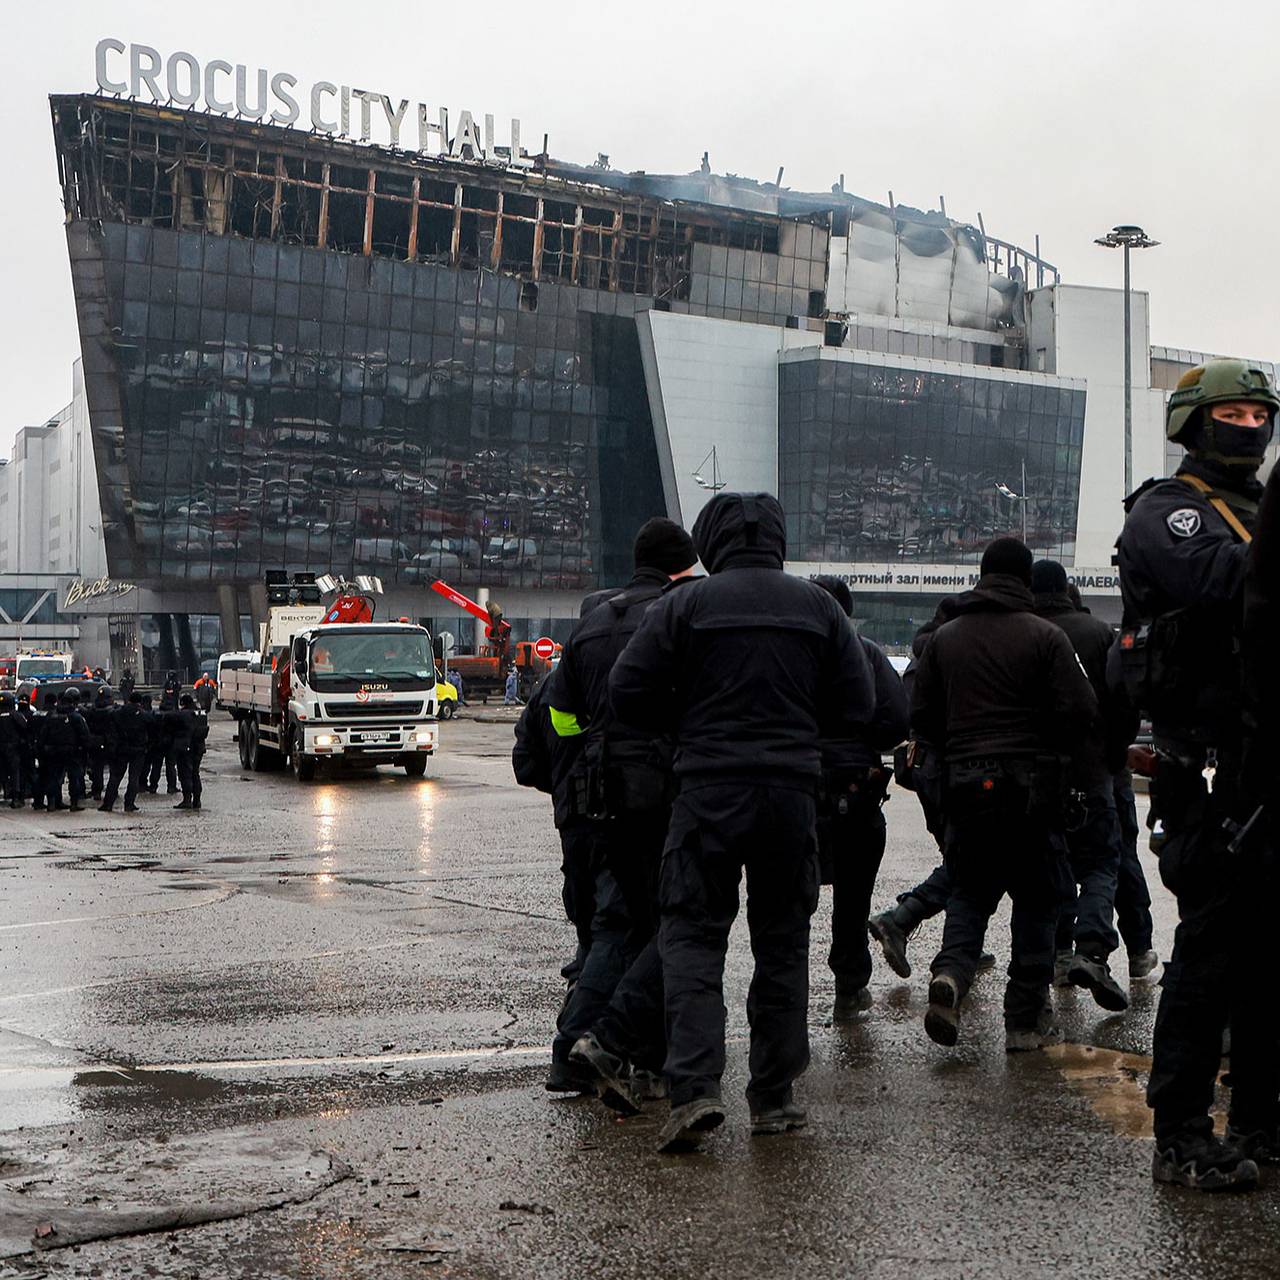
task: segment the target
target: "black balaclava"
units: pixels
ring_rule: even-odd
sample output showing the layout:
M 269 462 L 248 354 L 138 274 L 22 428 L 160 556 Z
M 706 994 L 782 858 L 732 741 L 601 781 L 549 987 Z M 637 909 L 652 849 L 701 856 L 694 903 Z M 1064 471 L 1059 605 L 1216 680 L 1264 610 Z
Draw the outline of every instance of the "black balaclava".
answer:
M 1200 411 L 1198 420 L 1187 438 L 1186 446 L 1190 452 L 1237 475 L 1249 476 L 1256 472 L 1263 462 L 1266 449 L 1274 434 L 1274 414 L 1270 415 L 1264 427 L 1252 428 L 1212 418 L 1212 406 L 1204 406 Z

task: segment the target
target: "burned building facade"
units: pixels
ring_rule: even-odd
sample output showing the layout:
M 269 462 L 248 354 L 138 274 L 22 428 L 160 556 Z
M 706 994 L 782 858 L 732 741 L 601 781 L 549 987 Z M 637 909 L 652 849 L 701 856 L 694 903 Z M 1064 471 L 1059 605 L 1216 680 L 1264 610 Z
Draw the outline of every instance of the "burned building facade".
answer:
M 228 632 L 267 569 L 378 573 L 393 593 L 393 610 L 450 624 L 422 589 L 436 578 L 500 599 L 518 631 L 564 633 L 583 591 L 627 579 L 633 530 L 655 512 L 691 521 L 708 492 L 691 478 L 710 445 L 730 486 L 772 488 L 785 498 L 797 567 L 868 560 L 976 561 L 984 536 L 1025 516 L 1036 550 L 1070 557 L 1077 518 L 1084 391 L 1080 383 L 1033 369 L 1025 333 L 1026 290 L 1057 279 L 1041 260 L 941 215 L 701 173 L 665 178 L 526 157 L 521 164 L 385 149 L 279 126 L 95 94 L 53 97 L 51 101 L 110 574 L 142 583 L 157 607 L 220 615 Z M 996 486 L 1022 487 L 1024 511 L 1012 510 Z

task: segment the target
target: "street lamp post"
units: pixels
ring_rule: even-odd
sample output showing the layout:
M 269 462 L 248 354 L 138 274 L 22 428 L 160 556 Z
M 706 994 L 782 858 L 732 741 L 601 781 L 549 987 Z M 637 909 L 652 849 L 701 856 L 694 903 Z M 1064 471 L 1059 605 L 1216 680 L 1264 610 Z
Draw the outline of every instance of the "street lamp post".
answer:
M 1021 463 L 1021 492 L 1016 493 L 1006 484 L 1002 482 L 996 482 L 995 487 L 1000 495 L 1021 505 L 1022 540 L 1025 545 L 1027 541 L 1027 507 L 1030 497 L 1027 492 L 1025 458 Z
M 1131 302 L 1130 250 L 1155 247 L 1160 243 L 1149 237 L 1141 227 L 1130 225 L 1118 225 L 1104 236 L 1096 239 L 1095 244 L 1103 247 L 1123 249 L 1124 351 L 1124 489 L 1126 497 L 1133 490 L 1132 463 L 1132 385 L 1131 352 Z
M 691 476 L 699 486 L 715 495 L 726 487 L 726 482 L 720 479 L 717 458 L 717 450 L 714 445 Z M 706 480 L 701 473 L 709 460 L 711 464 L 711 481 Z

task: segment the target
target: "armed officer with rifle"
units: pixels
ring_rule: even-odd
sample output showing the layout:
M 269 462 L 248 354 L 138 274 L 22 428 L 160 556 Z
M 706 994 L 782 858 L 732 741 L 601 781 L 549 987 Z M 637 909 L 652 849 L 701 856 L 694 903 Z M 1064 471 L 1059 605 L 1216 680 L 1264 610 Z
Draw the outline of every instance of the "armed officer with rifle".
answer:
M 1274 1009 L 1271 913 L 1280 894 L 1274 827 L 1259 815 L 1267 781 L 1265 770 L 1246 770 L 1252 744 L 1245 729 L 1244 602 L 1250 548 L 1262 490 L 1256 475 L 1272 435 L 1280 400 L 1266 372 L 1242 360 L 1211 360 L 1182 376 L 1168 403 L 1166 434 L 1188 452 L 1174 477 L 1149 481 L 1126 500 L 1127 519 L 1117 547 L 1125 616 L 1117 651 L 1127 693 L 1152 722 L 1156 761 L 1152 792 L 1153 818 L 1161 823 L 1160 877 L 1178 900 L 1179 919 L 1156 1020 L 1148 1096 L 1156 1139 L 1153 1178 L 1203 1190 L 1251 1187 L 1258 1181 L 1258 1161 L 1280 1161 L 1280 1023 Z M 1225 1136 L 1215 1137 L 1211 1113 L 1224 1028 L 1231 1028 L 1231 1106 Z

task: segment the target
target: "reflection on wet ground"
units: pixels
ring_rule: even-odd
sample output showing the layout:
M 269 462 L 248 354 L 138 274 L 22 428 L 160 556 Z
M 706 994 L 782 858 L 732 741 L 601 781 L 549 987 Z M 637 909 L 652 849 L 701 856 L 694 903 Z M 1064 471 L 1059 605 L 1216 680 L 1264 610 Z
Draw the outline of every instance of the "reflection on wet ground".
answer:
M 192 1142 L 171 1172 L 184 1197 L 211 1200 L 201 1144 L 211 1144 L 246 1204 L 270 1201 L 263 1152 L 296 1153 L 298 1182 L 320 1174 L 303 1157 L 321 1150 L 354 1173 L 271 1212 L 40 1253 L 38 1271 L 58 1275 L 396 1277 L 421 1274 L 537 1277 L 880 1276 L 1172 1275 L 1209 1278 L 1280 1272 L 1276 1188 L 1222 1204 L 1151 1186 L 1144 1088 L 1157 987 L 1135 983 L 1130 1013 L 1113 1018 L 1075 989 L 1053 993 L 1070 1042 L 1047 1054 L 1005 1058 L 999 972 L 978 979 L 955 1051 L 943 1051 L 923 1037 L 924 977 L 903 984 L 878 965 L 872 984 L 875 1006 L 858 1024 L 831 1026 L 827 900 L 814 918 L 810 1068 L 800 1087 L 812 1126 L 791 1138 L 751 1141 L 743 1096 L 749 951 L 739 922 L 727 969 L 729 1121 L 698 1156 L 678 1161 L 653 1153 L 662 1108 L 620 1122 L 592 1100 L 551 1097 L 541 1087 L 571 936 L 560 905 L 559 850 L 545 799 L 509 784 L 510 724 L 450 723 L 430 782 L 390 774 L 301 787 L 282 776 L 241 776 L 225 722 L 216 722 L 203 813 L 183 816 L 153 802 L 136 820 L 75 824 L 79 815 L 0 815 L 0 1149 L 0 1243 L 4 1243 L 6 1169 L 74 1156 L 90 1194 L 132 1204 L 129 1160 L 141 1161 L 162 1205 L 168 1143 Z M 895 795 L 889 809 L 891 840 L 876 898 L 887 902 L 930 870 L 934 854 L 910 797 Z M 941 931 L 933 920 L 911 942 L 921 974 Z M 1159 888 L 1157 945 L 1167 950 L 1174 912 Z M 1007 915 L 999 916 L 988 944 L 1003 960 L 1008 947 Z M 83 1214 L 74 1229 L 102 1229 Z

